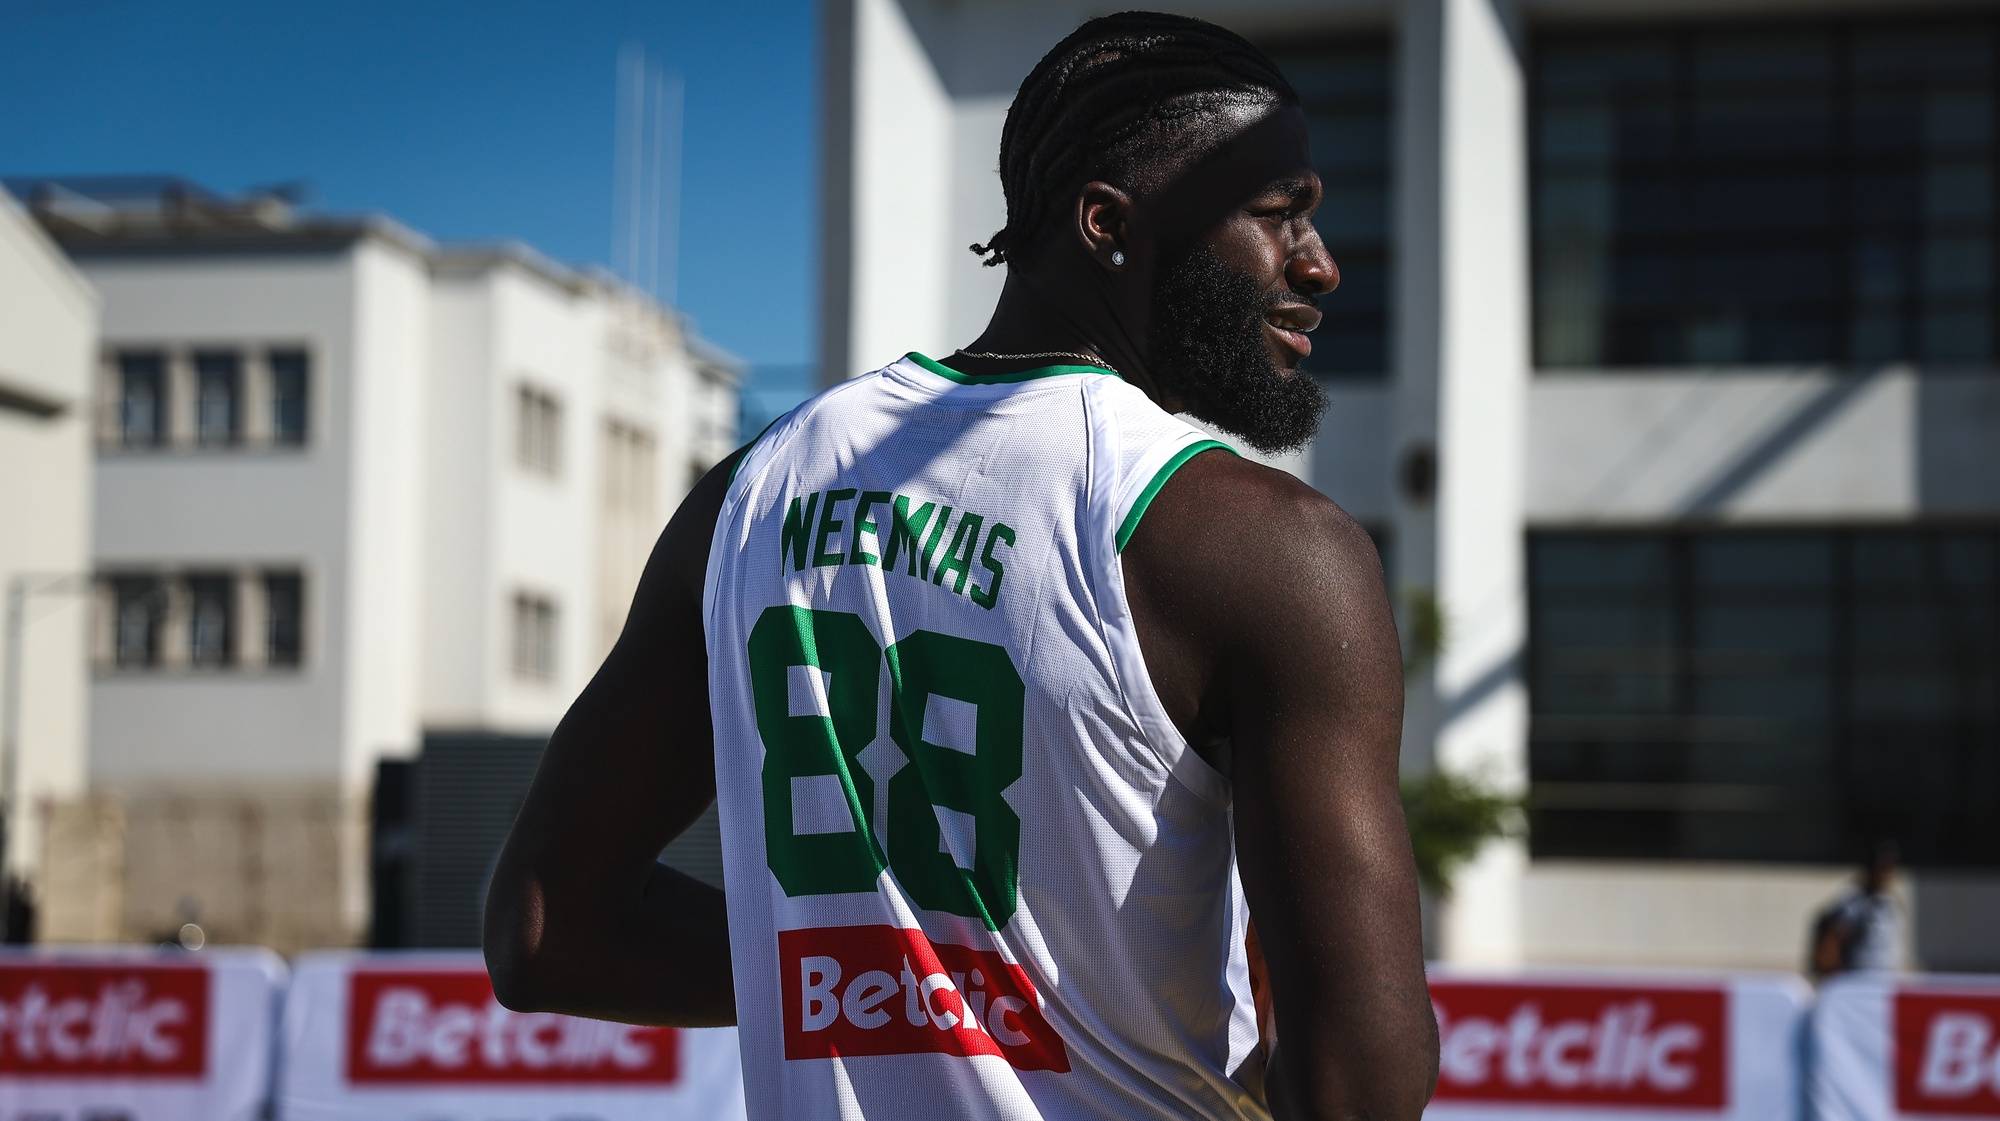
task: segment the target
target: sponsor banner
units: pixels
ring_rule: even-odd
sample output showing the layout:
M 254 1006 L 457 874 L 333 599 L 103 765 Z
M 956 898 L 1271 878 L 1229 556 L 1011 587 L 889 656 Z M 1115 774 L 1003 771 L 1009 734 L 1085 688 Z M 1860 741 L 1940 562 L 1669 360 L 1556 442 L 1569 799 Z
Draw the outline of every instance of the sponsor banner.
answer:
M 1513 974 L 1503 978 L 1435 971 L 1429 982 L 1440 1031 L 1439 1083 L 1426 1117 L 1430 1121 L 1527 1121 L 1555 1116 L 1580 1121 L 1694 1121 L 1795 1121 L 1800 1091 L 1794 1040 L 1805 1000 L 1804 986 L 1790 977 L 1757 975 L 1703 978 L 1671 974 Z
M 671 1121 L 678 1118 L 725 1119 L 744 1115 L 737 1037 L 732 1029 L 690 1030 L 635 1026 L 550 1014 L 518 1014 L 497 1004 L 481 956 L 475 952 L 426 952 L 401 954 L 312 954 L 299 959 L 281 1028 L 285 1053 L 276 1109 L 282 1121 Z
M 778 934 L 786 1059 L 800 1059 L 928 1053 L 999 1056 L 1018 1070 L 1069 1071 L 1066 1048 L 1043 1014 L 1035 988 L 1023 969 L 991 951 L 932 941 L 920 930 L 884 925 L 791 929 Z
M 276 999 L 285 971 L 277 956 L 261 949 L 220 949 L 191 953 L 136 949 L 0 951 L 0 1121 L 247 1121 L 262 1116 L 271 1068 Z
M 2000 979 L 1973 977 L 1904 977 L 1882 974 L 1841 977 L 1825 986 L 1812 1018 L 1810 1100 L 1815 1118 L 1824 1121 L 1901 1121 L 1905 1119 L 2000 1120 Z

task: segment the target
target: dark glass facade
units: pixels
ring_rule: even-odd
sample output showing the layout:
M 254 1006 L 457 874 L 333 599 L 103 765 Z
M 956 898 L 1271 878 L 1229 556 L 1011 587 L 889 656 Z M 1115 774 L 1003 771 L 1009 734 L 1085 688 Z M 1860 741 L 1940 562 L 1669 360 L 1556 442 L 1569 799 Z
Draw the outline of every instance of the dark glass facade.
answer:
M 1985 14 L 1950 18 L 1552 31 L 1534 36 L 1529 67 L 1536 360 L 1540 368 L 1918 362 L 1930 366 L 1982 365 L 1995 359 L 1995 199 L 1996 75 L 2000 75 L 2000 19 Z
M 1907 859 L 1925 864 L 2000 866 L 2000 529 L 1988 527 L 1670 532 L 1537 532 L 1529 535 L 1532 852 L 1539 857 L 1848 861 L 1879 836 L 1899 839 Z

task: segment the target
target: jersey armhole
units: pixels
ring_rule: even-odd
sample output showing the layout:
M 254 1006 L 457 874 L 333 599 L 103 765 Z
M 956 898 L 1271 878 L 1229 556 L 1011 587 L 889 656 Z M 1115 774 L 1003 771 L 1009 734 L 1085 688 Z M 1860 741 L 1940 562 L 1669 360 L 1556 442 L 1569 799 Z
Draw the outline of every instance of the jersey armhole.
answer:
M 1121 552 L 1152 501 L 1176 471 L 1200 452 L 1216 449 L 1234 450 L 1197 428 L 1149 406 L 1121 400 L 1123 383 L 1110 387 L 1091 386 L 1085 397 L 1091 437 L 1088 501 L 1091 522 L 1085 563 L 1100 632 L 1107 647 L 1112 684 L 1139 738 L 1161 768 L 1161 781 L 1173 784 L 1208 805 L 1226 807 L 1231 799 L 1227 777 L 1196 753 L 1177 729 L 1155 691 L 1125 589 Z
M 1234 455 L 1239 454 L 1230 445 L 1215 439 L 1194 437 L 1177 447 L 1170 444 L 1163 451 L 1167 458 L 1148 474 L 1143 463 L 1133 476 L 1147 480 L 1125 507 L 1114 535 L 1114 551 L 1122 554 L 1151 503 L 1171 477 L 1191 459 L 1205 451 L 1218 450 Z

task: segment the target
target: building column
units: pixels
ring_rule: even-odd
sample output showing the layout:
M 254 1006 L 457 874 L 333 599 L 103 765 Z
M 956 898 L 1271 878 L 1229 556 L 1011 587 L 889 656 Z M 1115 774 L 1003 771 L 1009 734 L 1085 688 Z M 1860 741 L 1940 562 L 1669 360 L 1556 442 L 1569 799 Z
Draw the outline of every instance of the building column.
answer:
M 169 350 L 164 354 L 164 373 L 162 390 L 165 399 L 160 405 L 166 409 L 165 441 L 168 448 L 177 450 L 195 447 L 197 427 L 197 402 L 199 385 L 192 351 L 177 348 Z
M 117 603 L 114 586 L 110 580 L 100 577 L 94 581 L 90 595 L 91 607 L 90 642 L 89 649 L 92 669 L 115 666 L 116 660 Z
M 238 406 L 241 436 L 247 447 L 261 449 L 270 447 L 273 441 L 274 429 L 272 406 L 273 385 L 267 351 L 258 347 L 249 347 L 243 352 L 240 377 Z
M 123 390 L 122 373 L 114 353 L 107 349 L 100 353 L 97 366 L 97 378 L 95 447 L 118 447 L 122 442 L 122 424 Z
M 266 603 L 262 571 L 252 568 L 245 568 L 235 572 L 233 583 L 233 607 L 232 660 L 237 669 L 259 669 L 265 665 L 267 649 L 265 641 L 266 621 Z
M 1399 43 L 1397 167 L 1397 367 L 1392 410 L 1395 438 L 1394 548 L 1406 635 L 1417 630 L 1428 600 L 1442 619 L 1444 640 L 1434 664 L 1411 677 L 1403 759 L 1409 774 L 1436 766 L 1520 792 L 1526 781 L 1525 604 L 1523 520 L 1526 405 L 1530 366 L 1525 104 L 1518 17 L 1512 0 L 1408 0 L 1402 9 Z M 1523 844 L 1495 844 L 1460 875 L 1434 929 L 1442 956 L 1456 962 L 1509 963 L 1522 959 L 1521 879 L 1527 865 Z
M 163 607 L 159 615 L 158 666 L 165 669 L 184 669 L 190 662 L 192 599 L 186 579 L 178 572 L 169 572 L 162 575 Z

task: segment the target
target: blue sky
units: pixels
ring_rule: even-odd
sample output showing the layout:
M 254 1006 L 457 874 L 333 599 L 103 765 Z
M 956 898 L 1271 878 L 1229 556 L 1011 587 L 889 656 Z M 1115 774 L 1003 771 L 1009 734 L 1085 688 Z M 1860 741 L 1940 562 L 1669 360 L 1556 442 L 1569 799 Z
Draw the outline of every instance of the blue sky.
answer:
M 440 241 L 519 239 L 565 262 L 611 264 L 615 65 L 621 43 L 634 42 L 687 83 L 678 300 L 704 335 L 761 368 L 797 365 L 812 359 L 817 311 L 817 57 L 812 0 L 557 3 L 350 0 L 283 4 L 231 0 L 0 0 L 0 175 L 175 173 L 225 192 L 292 179 L 307 182 L 312 208 L 386 213 Z M 765 369 L 767 386 L 791 380 L 783 370 Z

